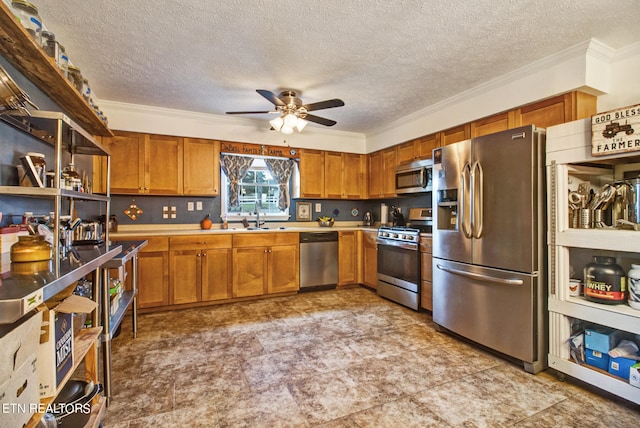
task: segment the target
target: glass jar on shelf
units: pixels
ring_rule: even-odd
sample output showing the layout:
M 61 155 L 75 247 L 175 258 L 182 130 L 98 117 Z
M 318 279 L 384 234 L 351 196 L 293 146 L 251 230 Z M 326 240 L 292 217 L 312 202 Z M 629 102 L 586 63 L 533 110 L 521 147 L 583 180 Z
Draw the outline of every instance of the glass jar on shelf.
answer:
M 11 7 L 15 17 L 31 36 L 35 40 L 38 45 L 41 45 L 42 25 L 42 21 L 39 15 L 37 7 L 28 1 L 22 0 L 13 0 L 11 3 Z
M 69 64 L 68 69 L 68 79 L 76 89 L 78 92 L 82 93 L 82 88 L 83 90 L 82 83 L 83 79 L 80 68 Z
M 59 50 L 58 43 L 55 38 L 55 34 L 49 31 L 42 31 L 42 47 L 43 51 L 47 54 L 51 61 L 56 63 L 59 55 Z
M 64 45 L 60 44 L 58 46 L 58 52 L 59 54 L 57 58 L 57 64 L 65 78 L 68 78 L 69 59 L 65 49 Z

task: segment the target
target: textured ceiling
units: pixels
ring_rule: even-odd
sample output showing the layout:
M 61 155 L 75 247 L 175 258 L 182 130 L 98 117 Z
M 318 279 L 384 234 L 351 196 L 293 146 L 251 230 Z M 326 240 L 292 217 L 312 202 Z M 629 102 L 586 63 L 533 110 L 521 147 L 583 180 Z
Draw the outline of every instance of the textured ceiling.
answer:
M 146 0 L 140 1 L 118 0 L 35 0 L 44 23 L 65 46 L 72 62 L 82 69 L 100 99 L 221 115 L 226 111 L 268 110 L 272 105 L 254 91 L 263 88 L 277 93 L 284 88 L 297 90 L 305 104 L 340 97 L 346 106 L 316 113 L 339 122 L 331 129 L 364 133 L 593 37 L 616 50 L 640 40 L 640 4 L 638 0 L 607 2 L 600 0 L 493 0 L 460 2 L 435 0 L 302 0 L 285 2 L 272 0 Z M 267 119 L 273 116 L 246 116 Z

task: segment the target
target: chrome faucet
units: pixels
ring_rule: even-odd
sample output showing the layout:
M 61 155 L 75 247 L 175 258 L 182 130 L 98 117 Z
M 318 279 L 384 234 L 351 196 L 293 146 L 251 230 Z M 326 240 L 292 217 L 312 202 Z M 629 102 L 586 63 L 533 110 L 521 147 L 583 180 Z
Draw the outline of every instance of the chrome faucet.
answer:
M 259 204 L 257 200 L 255 203 L 255 210 L 254 214 L 256 214 L 256 228 L 260 228 L 263 223 L 264 225 L 264 221 L 260 222 L 260 217 Z

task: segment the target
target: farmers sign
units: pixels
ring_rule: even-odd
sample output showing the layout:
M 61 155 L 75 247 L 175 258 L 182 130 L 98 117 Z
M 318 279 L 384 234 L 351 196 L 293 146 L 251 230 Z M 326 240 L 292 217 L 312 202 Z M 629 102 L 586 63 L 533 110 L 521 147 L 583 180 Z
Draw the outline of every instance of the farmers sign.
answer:
M 602 113 L 592 116 L 592 156 L 601 156 L 634 151 L 640 151 L 640 105 L 633 106 Z

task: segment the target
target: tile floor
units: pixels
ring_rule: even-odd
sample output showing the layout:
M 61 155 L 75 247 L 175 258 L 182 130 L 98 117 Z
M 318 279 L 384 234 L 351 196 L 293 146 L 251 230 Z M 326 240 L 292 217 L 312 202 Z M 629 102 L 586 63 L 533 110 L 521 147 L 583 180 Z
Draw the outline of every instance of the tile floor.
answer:
M 445 334 L 436 332 L 429 314 L 415 312 L 383 299 L 363 287 L 340 290 L 304 293 L 295 296 L 144 315 L 140 316 L 138 339 L 132 339 L 127 324 L 113 345 L 113 398 L 103 425 L 108 428 L 168 427 L 551 427 L 640 427 L 640 410 L 638 406 L 589 391 L 569 382 L 559 382 L 552 373 L 528 374 L 520 367 Z

